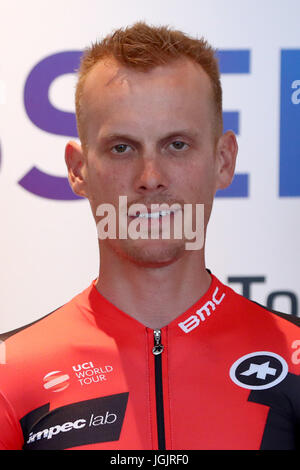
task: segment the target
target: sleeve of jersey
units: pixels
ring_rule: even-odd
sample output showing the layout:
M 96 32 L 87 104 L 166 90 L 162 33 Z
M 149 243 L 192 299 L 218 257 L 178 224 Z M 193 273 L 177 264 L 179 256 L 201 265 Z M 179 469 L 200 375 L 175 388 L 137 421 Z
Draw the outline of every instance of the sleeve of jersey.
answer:
M 19 422 L 15 415 L 14 411 L 5 396 L 0 392 L 0 450 L 22 450 L 23 444 L 24 443 L 22 430 Z

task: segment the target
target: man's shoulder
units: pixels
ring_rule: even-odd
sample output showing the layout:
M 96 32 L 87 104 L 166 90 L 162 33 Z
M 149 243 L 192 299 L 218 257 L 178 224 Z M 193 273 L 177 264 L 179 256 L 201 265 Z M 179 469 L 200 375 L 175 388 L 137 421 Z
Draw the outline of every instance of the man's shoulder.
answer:
M 90 287 L 89 287 L 53 310 L 33 321 L 25 324 L 20 327 L 10 330 L 0 334 L 0 341 L 9 344 L 19 344 L 30 341 L 31 343 L 34 341 L 47 343 L 50 340 L 55 338 L 58 342 L 60 336 L 68 336 L 68 333 L 76 328 L 76 317 L 78 321 L 82 316 L 81 314 L 82 308 L 85 304 Z
M 294 315 L 279 311 L 275 310 L 256 301 L 243 296 L 234 291 L 233 289 L 227 286 L 227 288 L 231 293 L 232 297 L 235 301 L 237 307 L 239 311 L 239 313 L 244 312 L 248 315 L 253 315 L 257 318 L 261 318 L 266 320 L 275 321 L 283 326 L 294 326 L 295 328 L 300 326 L 300 317 Z
M 298 327 L 300 326 L 300 317 L 296 316 L 292 314 L 289 314 L 272 309 L 257 302 L 252 300 L 249 301 L 253 304 L 254 304 L 254 307 L 262 309 L 270 314 L 275 316 L 276 319 L 276 317 L 280 318 L 284 321 L 286 321 Z
M 42 322 L 47 318 L 58 310 L 62 308 L 64 306 L 59 306 L 61 307 L 58 307 L 52 311 L 34 321 L 25 324 L 20 327 L 7 331 L 3 333 L 0 333 L 0 341 L 2 341 L 2 342 L 7 340 L 11 337 L 16 337 L 17 339 L 17 334 L 28 329 L 33 330 L 29 329 L 34 325 L 36 325 L 41 322 Z
M 28 403 L 39 403 L 40 391 L 46 389 L 45 383 L 54 375 L 58 381 L 66 375 L 65 370 L 76 354 L 81 358 L 81 351 L 79 346 L 79 352 L 75 352 L 78 344 L 82 344 L 90 334 L 93 324 L 85 313 L 88 308 L 88 300 L 86 294 L 87 289 L 62 305 L 35 321 L 5 333 L 1 334 L 0 355 L 0 391 L 9 401 L 12 405 L 16 405 L 18 412 L 21 417 Z M 20 401 L 20 389 L 22 389 L 23 406 Z
M 7 363 L 11 365 L 24 363 L 34 365 L 37 360 L 38 362 L 40 357 L 48 357 L 53 352 L 60 349 L 60 345 L 63 343 L 62 339 L 64 336 L 64 343 L 69 342 L 70 333 L 69 335 L 70 328 L 76 328 L 76 312 L 68 302 L 64 305 L 60 306 L 34 321 L 17 328 L 1 334 L 0 337 L 2 348 L 5 352 Z

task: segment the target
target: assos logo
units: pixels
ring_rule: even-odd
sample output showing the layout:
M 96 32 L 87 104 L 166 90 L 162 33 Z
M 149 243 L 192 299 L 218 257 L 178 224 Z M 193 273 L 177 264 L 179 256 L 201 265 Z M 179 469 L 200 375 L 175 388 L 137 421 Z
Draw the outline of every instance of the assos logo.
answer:
M 231 366 L 229 374 L 232 381 L 240 387 L 252 390 L 261 390 L 273 387 L 283 381 L 288 373 L 288 366 L 286 362 L 282 357 L 275 353 L 266 351 L 260 351 L 254 352 L 245 355 L 240 358 Z
M 127 405 L 128 397 L 128 392 L 97 398 L 70 404 L 50 411 L 50 403 L 32 411 L 23 417 L 20 421 L 24 436 L 24 449 L 47 450 L 55 450 L 69 449 L 78 446 L 95 443 L 115 441 L 119 439 Z

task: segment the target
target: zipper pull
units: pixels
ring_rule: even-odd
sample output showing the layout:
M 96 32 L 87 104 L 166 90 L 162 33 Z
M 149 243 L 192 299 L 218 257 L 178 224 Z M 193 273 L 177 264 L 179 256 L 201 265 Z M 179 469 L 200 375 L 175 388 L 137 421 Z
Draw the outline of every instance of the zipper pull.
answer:
M 152 350 L 153 354 L 156 355 L 160 355 L 163 351 L 164 347 L 161 343 L 161 330 L 154 330 L 154 346 Z

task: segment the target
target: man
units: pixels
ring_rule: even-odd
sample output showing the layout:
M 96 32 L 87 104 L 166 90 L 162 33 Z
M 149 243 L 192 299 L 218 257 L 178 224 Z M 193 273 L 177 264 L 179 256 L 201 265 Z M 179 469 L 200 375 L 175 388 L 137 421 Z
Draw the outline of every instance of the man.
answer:
M 87 50 L 82 61 L 76 93 L 76 112 L 81 145 L 73 141 L 67 144 L 65 156 L 71 187 L 76 194 L 88 198 L 97 225 L 100 254 L 99 277 L 85 290 L 65 305 L 7 340 L 5 344 L 6 363 L 2 365 L 0 385 L 1 395 L 0 440 L 2 449 L 294 449 L 298 446 L 300 412 L 299 389 L 299 331 L 292 316 L 272 312 L 242 297 L 223 284 L 205 266 L 205 235 L 215 193 L 230 184 L 233 177 L 237 152 L 237 140 L 232 131 L 222 132 L 222 94 L 217 63 L 212 49 L 204 40 L 191 39 L 179 31 L 137 23 L 131 27 L 119 30 Z M 174 228 L 163 238 L 166 222 Z M 190 230 L 183 230 L 180 238 L 174 231 L 190 225 Z M 196 243 L 201 230 L 203 243 Z

